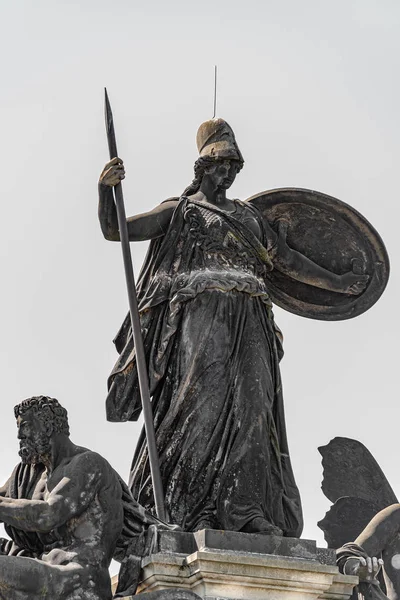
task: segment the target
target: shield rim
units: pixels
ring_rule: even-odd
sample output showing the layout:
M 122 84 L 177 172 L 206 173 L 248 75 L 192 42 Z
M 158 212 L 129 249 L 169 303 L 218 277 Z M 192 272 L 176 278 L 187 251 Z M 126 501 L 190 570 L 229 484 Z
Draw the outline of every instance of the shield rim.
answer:
M 251 203 L 264 196 L 271 196 L 277 193 L 301 193 L 313 196 L 316 202 L 312 202 L 309 198 L 303 198 L 302 203 L 313 207 L 330 208 L 349 225 L 358 232 L 367 232 L 368 246 L 373 258 L 372 262 L 376 267 L 365 291 L 359 296 L 352 295 L 348 304 L 339 306 L 323 306 L 304 301 L 299 301 L 280 289 L 267 275 L 270 295 L 273 303 L 287 311 L 300 316 L 317 320 L 334 321 L 346 320 L 361 315 L 374 305 L 383 293 L 387 285 L 390 272 L 390 263 L 388 254 L 382 238 L 369 221 L 360 213 L 350 205 L 334 197 L 318 191 L 304 188 L 287 187 L 283 188 L 276 188 L 258 193 L 250 197 L 245 201 Z

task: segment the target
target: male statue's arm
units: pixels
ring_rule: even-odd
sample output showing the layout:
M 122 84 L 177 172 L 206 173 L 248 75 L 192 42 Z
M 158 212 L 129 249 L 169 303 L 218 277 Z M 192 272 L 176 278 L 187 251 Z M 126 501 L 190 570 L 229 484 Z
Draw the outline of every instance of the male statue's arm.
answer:
M 4 497 L 8 493 L 10 481 L 11 477 L 10 477 L 4 485 L 0 487 L 0 497 Z
M 75 516 L 79 516 L 88 506 L 98 492 L 98 488 L 102 480 L 102 466 L 98 455 L 90 451 L 77 455 L 65 469 L 63 477 L 51 492 L 46 500 L 14 499 L 0 496 L 0 521 L 25 531 L 48 532 L 62 525 Z
M 0 487 L 0 498 L 1 498 L 5 497 L 7 493 L 9 493 L 10 484 L 11 476 L 4 485 Z M 4 522 L 3 521 L 0 516 L 0 522 Z
M 99 204 L 98 213 L 100 224 L 104 237 L 110 241 L 120 241 L 118 222 L 112 187 L 118 184 L 125 177 L 125 173 L 122 161 L 116 157 L 107 163 L 100 177 L 99 184 Z M 127 219 L 129 239 L 131 241 L 141 241 L 153 239 L 160 237 L 166 233 L 174 210 L 178 202 L 177 200 L 169 200 L 161 204 L 151 211 L 134 216 Z
M 367 581 L 375 578 L 381 564 L 385 563 L 385 581 L 393 583 L 392 576 L 397 570 L 392 560 L 393 555 L 397 555 L 399 547 L 400 513 L 400 504 L 396 503 L 389 506 L 377 513 L 367 525 L 353 543 L 346 544 L 338 550 L 338 558 L 337 563 L 341 571 L 346 574 L 359 576 L 360 581 Z M 381 555 L 384 560 L 377 558 Z
M 340 293 L 357 294 L 361 293 L 365 287 L 368 280 L 368 275 L 361 275 L 350 272 L 340 275 L 334 273 L 320 266 L 299 252 L 289 247 L 286 241 L 286 224 L 282 221 L 279 225 L 279 232 L 278 236 L 267 224 L 269 231 L 267 233 L 275 242 L 273 250 L 273 262 L 276 269 L 296 280 L 307 284 L 316 287 Z
M 11 477 L 10 477 L 5 484 L 1 487 L 0 488 L 0 498 L 1 498 L 5 497 L 8 492 L 9 488 L 9 485 Z M 3 521 L 0 516 L 0 522 L 4 522 Z
M 361 533 L 355 541 L 356 544 L 362 547 L 369 556 L 376 556 L 380 554 L 390 542 L 394 541 L 398 536 L 400 529 L 400 504 L 396 503 L 389 506 L 377 513 Z

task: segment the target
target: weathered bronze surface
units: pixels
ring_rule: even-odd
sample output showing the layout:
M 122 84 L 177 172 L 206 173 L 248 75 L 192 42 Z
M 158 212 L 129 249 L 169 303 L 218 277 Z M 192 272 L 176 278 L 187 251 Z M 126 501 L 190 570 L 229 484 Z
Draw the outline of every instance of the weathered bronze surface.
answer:
M 333 273 L 342 274 L 352 270 L 356 273 L 366 273 L 369 277 L 367 287 L 359 296 L 347 295 L 313 286 L 297 281 L 276 269 L 267 274 L 269 292 L 274 303 L 291 312 L 306 317 L 325 320 L 343 320 L 358 316 L 367 310 L 379 299 L 385 288 L 389 275 L 389 259 L 384 245 L 379 235 L 370 223 L 363 216 L 350 206 L 339 200 L 325 194 L 311 190 L 292 188 L 285 188 L 266 191 L 250 198 L 249 202 L 256 206 L 270 224 L 283 224 L 287 229 L 287 244 Z
M 400 593 L 400 504 L 396 503 L 385 508 L 375 515 L 353 542 L 347 543 L 337 550 L 337 563 L 341 571 L 346 574 L 359 576 L 360 583 L 357 589 L 358 595 L 357 600 L 379 600 L 387 598 L 391 600 L 398 600 Z
M 290 310 L 309 316 L 321 315 L 325 318 L 347 318 L 363 311 L 376 299 L 387 276 L 376 264 L 380 246 L 360 216 L 356 226 L 356 213 L 341 203 L 331 201 L 329 212 L 319 196 L 308 205 L 305 201 L 288 204 L 286 195 L 264 194 L 245 203 L 226 196 L 244 162 L 231 127 L 221 118 L 202 123 L 197 134 L 199 157 L 194 166 L 194 179 L 179 198 L 171 198 L 150 211 L 127 219 L 129 241 L 152 240 L 137 285 L 139 308 L 167 516 L 187 532 L 207 528 L 300 537 L 302 526 L 301 504 L 290 461 L 285 424 L 279 362 L 282 356 L 282 337 L 273 317 L 271 298 L 281 304 L 278 283 L 282 281 Z M 120 356 L 108 381 L 107 418 L 112 421 L 136 420 L 140 413 L 138 374 L 130 320 L 126 319 L 114 341 Z M 121 240 L 112 190 L 126 176 L 122 160 L 116 157 L 105 166 L 99 180 L 99 218 L 103 235 L 112 242 Z M 134 497 L 149 510 L 155 509 L 146 442 L 142 433 L 133 459 L 130 483 Z M 304 236 L 312 224 L 317 233 Z
M 352 439 L 338 437 L 333 439 L 328 445 L 320 448 L 323 459 L 324 475 L 322 487 L 325 494 L 334 504 L 318 524 L 323 531 L 329 547 L 337 549 L 337 563 L 341 571 L 347 574 L 360 576 L 360 584 L 355 592 L 355 597 L 367 600 L 378 600 L 382 599 L 398 600 L 400 593 L 400 507 L 395 494 L 375 459 L 363 444 Z M 382 572 L 378 573 L 382 563 Z
M 397 498 L 378 463 L 366 447 L 360 442 L 353 439 L 341 437 L 336 437 L 328 443 L 318 449 L 322 457 L 323 475 L 322 490 L 326 497 L 333 503 L 343 497 L 356 497 L 376 504 L 379 510 L 397 501 Z
M 22 462 L 15 469 L 8 481 L 0 490 L 0 519 L 11 539 L 0 539 L 0 597 L 9 600 L 108 600 L 112 599 L 110 578 L 108 568 L 113 557 L 123 563 L 116 598 L 135 593 L 142 556 L 151 552 L 157 536 L 157 528 L 169 529 L 145 511 L 132 497 L 126 485 L 105 459 L 96 453 L 76 445 L 70 440 L 67 412 L 55 399 L 41 396 L 28 399 L 15 407 Z M 184 593 L 181 600 L 193 600 L 197 595 Z M 155 593 L 153 600 L 162 600 L 162 593 Z

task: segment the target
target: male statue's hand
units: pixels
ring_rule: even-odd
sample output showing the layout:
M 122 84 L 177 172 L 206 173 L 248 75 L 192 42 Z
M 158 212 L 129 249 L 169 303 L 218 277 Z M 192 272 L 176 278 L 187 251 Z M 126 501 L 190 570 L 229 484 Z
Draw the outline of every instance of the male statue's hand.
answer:
M 376 577 L 383 564 L 383 560 L 376 557 L 352 557 L 346 560 L 344 570 L 345 574 L 358 576 L 360 581 L 370 581 L 376 579 Z
M 105 185 L 112 187 L 120 183 L 125 177 L 125 171 L 124 167 L 123 162 L 119 157 L 115 157 L 106 164 L 101 174 L 99 179 L 99 183 Z

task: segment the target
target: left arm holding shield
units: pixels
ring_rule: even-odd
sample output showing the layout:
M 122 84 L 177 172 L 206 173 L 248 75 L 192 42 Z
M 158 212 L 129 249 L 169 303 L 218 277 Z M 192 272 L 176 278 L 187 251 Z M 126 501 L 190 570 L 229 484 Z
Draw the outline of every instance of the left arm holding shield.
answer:
M 276 269 L 296 280 L 307 284 L 316 287 L 340 293 L 357 295 L 361 293 L 365 288 L 369 279 L 368 275 L 360 274 L 356 274 L 352 272 L 348 272 L 342 275 L 338 275 L 320 266 L 302 254 L 289 247 L 286 241 L 287 224 L 282 220 L 279 224 L 279 232 L 276 242 L 273 262 Z

